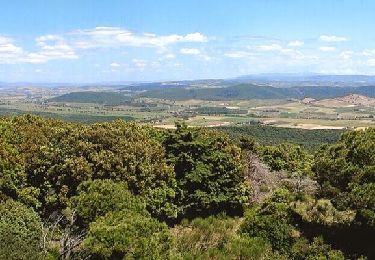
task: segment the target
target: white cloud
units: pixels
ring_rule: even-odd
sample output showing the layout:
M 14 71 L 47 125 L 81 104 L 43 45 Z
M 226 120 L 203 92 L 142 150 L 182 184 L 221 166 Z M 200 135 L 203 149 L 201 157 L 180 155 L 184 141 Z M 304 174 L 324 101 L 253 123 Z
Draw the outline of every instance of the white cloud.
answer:
M 355 53 L 352 51 L 348 50 L 346 51 L 342 51 L 339 56 L 341 59 L 347 60 L 352 58 L 352 57 Z
M 286 55 L 289 59 L 298 60 L 305 58 L 305 55 L 300 51 L 293 48 L 286 48 L 279 44 L 273 43 L 274 44 L 269 44 L 261 45 L 257 46 L 254 48 L 249 47 L 251 50 L 263 55 L 269 52 L 272 52 L 272 54 L 278 55 L 285 58 Z M 240 56 L 247 55 L 247 53 L 234 53 L 235 55 L 233 56 Z
M 175 57 L 175 55 L 173 54 L 168 54 L 163 57 L 166 59 L 174 59 Z
M 201 52 L 201 50 L 194 48 L 182 48 L 181 50 L 180 48 L 180 53 L 186 55 L 190 55 L 195 56 L 200 59 L 206 62 L 208 62 L 212 60 L 213 58 L 206 54 Z
M 3 36 L 0 35 L 0 64 L 3 63 L 9 63 L 7 64 L 16 63 L 24 54 L 24 52 L 22 48 L 17 46 L 14 44 L 12 39 L 7 37 Z
M 171 44 L 182 43 L 195 43 L 208 42 L 208 37 L 198 32 L 182 35 L 175 34 L 167 35 L 158 35 L 151 33 L 135 33 L 125 29 L 117 27 L 97 27 L 93 29 L 79 30 L 70 34 L 73 45 L 79 48 L 85 49 L 101 47 L 132 46 L 130 47 L 149 47 L 164 48 Z
M 119 67 L 122 65 L 118 64 L 120 63 L 114 62 L 109 65 L 112 67 Z
M 247 53 L 242 51 L 234 51 L 232 52 L 228 52 L 223 55 L 230 58 L 243 58 L 247 57 Z
M 300 47 L 304 45 L 304 42 L 303 41 L 295 40 L 297 41 L 292 41 L 288 43 L 288 46 L 291 47 Z
M 36 41 L 39 46 L 43 46 L 47 45 L 48 42 L 62 42 L 64 41 L 63 37 L 62 37 L 58 35 L 43 35 L 45 36 L 41 36 L 37 38 L 36 37 Z
M 189 48 L 182 48 L 181 50 L 180 48 L 180 52 L 181 54 L 190 55 L 199 55 L 201 53 L 199 49 Z
M 28 52 L 13 43 L 13 40 L 9 38 L 0 36 L 0 63 L 44 63 L 50 60 L 59 59 L 75 59 L 79 57 L 72 48 L 71 46 L 67 45 L 61 37 L 50 35 L 49 35 L 36 38 L 36 44 L 40 49 L 35 52 Z
M 147 66 L 147 62 L 145 60 L 139 59 L 132 59 L 132 61 L 133 65 L 137 68 L 141 68 L 142 69 L 146 67 Z
M 9 38 L 4 36 L 0 35 L 0 44 L 4 44 L 8 43 L 12 41 L 13 40 Z
M 336 48 L 331 46 L 322 46 L 318 48 L 319 51 L 326 52 L 332 52 L 336 50 Z
M 24 56 L 21 60 L 22 61 L 30 63 L 43 63 L 47 62 L 51 60 L 64 59 L 78 59 L 78 56 L 71 46 L 61 42 L 62 43 L 53 43 L 53 45 L 44 44 L 41 49 L 40 51 L 33 53 L 29 53 Z
M 165 53 L 169 45 L 180 43 L 202 43 L 208 41 L 208 37 L 198 32 L 191 33 L 184 35 L 175 34 L 165 35 L 158 35 L 150 33 L 135 33 L 123 28 L 115 27 L 97 27 L 93 29 L 79 30 L 59 35 L 53 34 L 43 35 L 35 39 L 36 45 L 40 50 L 33 52 L 24 51 L 21 47 L 16 46 L 11 39 L 0 35 L 0 63 L 44 63 L 51 60 L 64 59 L 78 59 L 80 51 L 93 48 L 136 47 L 146 47 L 157 48 L 160 53 Z M 165 55 L 165 59 L 174 59 L 174 54 Z
M 41 49 L 39 52 L 35 53 L 37 57 L 38 57 L 45 62 L 56 59 L 76 59 L 79 57 L 78 56 L 73 48 L 73 47 L 66 43 L 66 41 L 62 36 L 56 35 L 46 35 L 39 37 L 36 39 L 37 45 L 41 47 Z
M 364 56 L 368 56 L 375 57 L 375 49 L 365 49 L 360 53 Z
M 207 62 L 211 61 L 213 58 L 205 54 L 200 55 L 198 56 L 203 60 Z
M 281 53 L 288 56 L 292 59 L 301 59 L 305 58 L 305 56 L 301 51 L 293 49 L 284 48 L 280 50 Z
M 11 43 L 2 43 L 4 44 L 0 44 L 0 53 L 3 54 L 19 54 L 23 52 L 22 48 L 18 47 Z
M 370 66 L 375 66 L 375 59 L 368 59 L 367 61 L 367 65 Z
M 229 58 L 250 58 L 256 56 L 256 54 L 251 52 L 241 51 L 231 51 L 233 52 L 228 52 L 223 55 Z
M 347 38 L 342 36 L 328 35 L 322 35 L 318 38 L 322 41 L 329 42 L 342 42 L 347 41 Z
M 264 51 L 275 51 L 283 49 L 281 45 L 277 44 L 271 44 L 269 45 L 262 45 L 258 46 L 259 50 Z
M 184 41 L 189 42 L 207 42 L 208 40 L 208 38 L 204 35 L 198 32 L 194 33 L 187 34 L 184 38 Z

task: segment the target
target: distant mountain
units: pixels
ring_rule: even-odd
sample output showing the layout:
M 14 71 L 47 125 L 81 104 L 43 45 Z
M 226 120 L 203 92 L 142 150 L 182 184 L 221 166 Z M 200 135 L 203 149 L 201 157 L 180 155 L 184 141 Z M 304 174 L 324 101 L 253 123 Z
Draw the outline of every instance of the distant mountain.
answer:
M 89 91 L 85 92 L 74 92 L 62 95 L 48 100 L 50 102 L 55 102 L 78 103 L 93 103 L 109 105 L 118 105 L 126 103 L 130 101 L 132 99 L 128 96 L 126 96 L 122 93 L 112 92 L 96 92 Z
M 313 73 L 267 73 L 269 74 L 246 75 L 235 78 L 236 80 L 243 81 L 261 81 L 270 82 L 274 81 L 287 82 L 301 82 L 322 83 L 330 83 L 330 85 L 336 83 L 344 84 L 357 83 L 364 84 L 375 83 L 375 76 L 365 75 L 329 75 Z
M 179 88 L 171 88 L 150 90 L 140 94 L 140 96 L 145 97 L 164 99 L 175 100 L 202 99 L 205 100 L 226 100 L 237 99 L 241 100 L 248 99 L 286 99 L 291 98 L 298 99 L 302 99 L 306 97 L 310 97 L 316 99 L 333 98 L 353 94 L 359 94 L 371 97 L 375 97 L 375 86 L 347 87 L 316 86 L 314 87 L 309 86 L 285 88 L 278 88 L 270 86 L 266 86 L 251 84 L 241 84 L 233 86 L 216 88 L 199 88 L 195 89 Z
M 241 80 L 256 80 L 275 81 L 305 81 L 311 79 L 311 77 L 319 76 L 321 74 L 313 73 L 261 73 L 263 74 L 258 74 L 244 75 L 237 77 L 234 79 Z
M 217 86 L 226 85 L 227 80 L 219 79 L 205 79 L 201 80 L 191 80 L 175 81 L 155 82 L 145 83 L 131 84 L 122 88 L 121 90 L 141 91 L 148 90 L 162 89 L 173 88 L 198 88 L 202 87 L 206 88 L 212 86 Z

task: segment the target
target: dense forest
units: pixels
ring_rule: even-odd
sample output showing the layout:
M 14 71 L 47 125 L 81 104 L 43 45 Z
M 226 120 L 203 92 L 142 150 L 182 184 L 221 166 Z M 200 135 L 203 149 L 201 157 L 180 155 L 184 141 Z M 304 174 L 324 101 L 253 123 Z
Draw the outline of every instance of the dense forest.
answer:
M 240 126 L 225 126 L 215 128 L 218 130 L 227 133 L 230 137 L 235 138 L 246 136 L 254 138 L 261 144 L 270 145 L 276 145 L 285 142 L 299 145 L 310 151 L 318 149 L 321 144 L 331 144 L 337 142 L 340 136 L 345 130 L 337 129 L 316 129 L 312 130 L 308 129 L 290 128 L 269 126 L 256 123 L 253 124 Z
M 309 97 L 317 99 L 332 98 L 353 94 L 359 94 L 371 97 L 375 97 L 374 86 L 344 87 L 320 86 L 282 87 L 275 87 L 264 85 L 259 85 L 247 83 L 230 86 L 222 87 L 198 88 L 187 88 L 177 87 L 173 88 L 153 89 L 144 92 L 140 94 L 141 97 L 145 97 L 175 100 L 187 100 L 191 99 L 214 100 L 237 100 L 260 99 L 302 99 L 306 97 Z
M 33 111 L 33 114 L 47 118 L 53 118 L 61 120 L 73 122 L 90 123 L 100 122 L 107 121 L 112 121 L 117 119 L 121 119 L 127 121 L 134 120 L 135 118 L 131 116 L 127 115 L 120 116 L 110 115 L 92 115 L 88 114 L 70 113 L 65 114 L 63 113 L 59 113 L 39 111 Z M 9 117 L 10 116 L 18 116 L 26 114 L 24 110 L 8 108 L 0 107 L 0 116 L 4 117 L 5 116 Z
M 110 105 L 120 105 L 128 102 L 131 100 L 129 96 L 125 96 L 123 93 L 111 92 L 98 92 L 88 91 L 85 91 L 81 92 L 75 92 L 69 93 L 56 97 L 50 99 L 47 101 L 54 102 L 62 102 L 85 103 L 90 103 Z
M 335 143 L 323 145 L 312 153 L 295 144 L 263 145 L 249 135 L 229 136 L 221 131 L 188 127 L 178 123 L 176 130 L 163 130 L 119 120 L 111 122 L 91 124 L 71 123 L 28 115 L 0 119 L 0 259 L 374 259 L 375 211 L 375 129 L 344 132 Z

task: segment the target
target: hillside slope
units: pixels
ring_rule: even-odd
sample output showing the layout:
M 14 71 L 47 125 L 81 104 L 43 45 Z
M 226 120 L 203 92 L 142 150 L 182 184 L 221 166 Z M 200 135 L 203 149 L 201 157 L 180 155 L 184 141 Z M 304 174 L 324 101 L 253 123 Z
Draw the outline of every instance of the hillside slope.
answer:
M 201 99 L 204 100 L 231 100 L 235 99 L 239 100 L 254 99 L 286 99 L 290 98 L 297 99 L 302 99 L 307 96 L 316 99 L 333 98 L 348 95 L 353 93 L 371 97 L 375 97 L 375 86 L 347 87 L 340 87 L 318 86 L 313 87 L 307 86 L 288 88 L 279 88 L 268 86 L 249 84 L 239 84 L 239 85 L 217 88 L 204 88 L 190 89 L 178 87 L 173 88 L 149 90 L 140 94 L 141 97 L 145 97 L 175 100 Z
M 48 100 L 50 102 L 56 102 L 79 103 L 93 103 L 109 105 L 116 105 L 125 103 L 130 100 L 130 97 L 124 95 L 120 93 L 112 92 L 96 92 L 88 91 L 86 92 L 74 92 L 62 95 Z

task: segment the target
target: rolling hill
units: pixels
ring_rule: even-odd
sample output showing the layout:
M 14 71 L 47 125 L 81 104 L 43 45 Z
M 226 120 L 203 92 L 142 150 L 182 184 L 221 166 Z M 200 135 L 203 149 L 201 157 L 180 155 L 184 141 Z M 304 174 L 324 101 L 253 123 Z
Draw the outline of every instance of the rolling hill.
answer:
M 216 88 L 177 88 L 157 89 L 146 91 L 140 94 L 141 97 L 146 97 L 163 99 L 176 100 L 201 99 L 204 100 L 231 100 L 235 99 L 239 100 L 254 99 L 302 99 L 305 97 L 310 97 L 316 99 L 334 98 L 351 94 L 358 94 L 370 97 L 375 97 L 375 86 L 347 87 L 315 86 L 314 87 L 308 86 L 285 88 L 278 88 L 269 86 L 250 84 L 241 84 L 233 86 Z
M 375 105 L 375 98 L 371 98 L 363 95 L 354 94 L 350 94 L 350 95 L 335 98 L 331 99 L 324 99 L 313 103 L 320 105 L 322 105 L 328 107 L 340 107 L 357 106 L 361 106 L 374 107 Z
M 125 94 L 114 92 L 96 92 L 89 91 L 85 92 L 74 92 L 55 97 L 48 100 L 50 102 L 55 102 L 78 103 L 94 103 L 108 105 L 117 105 L 126 103 L 130 101 L 132 99 L 128 96 L 123 95 Z

